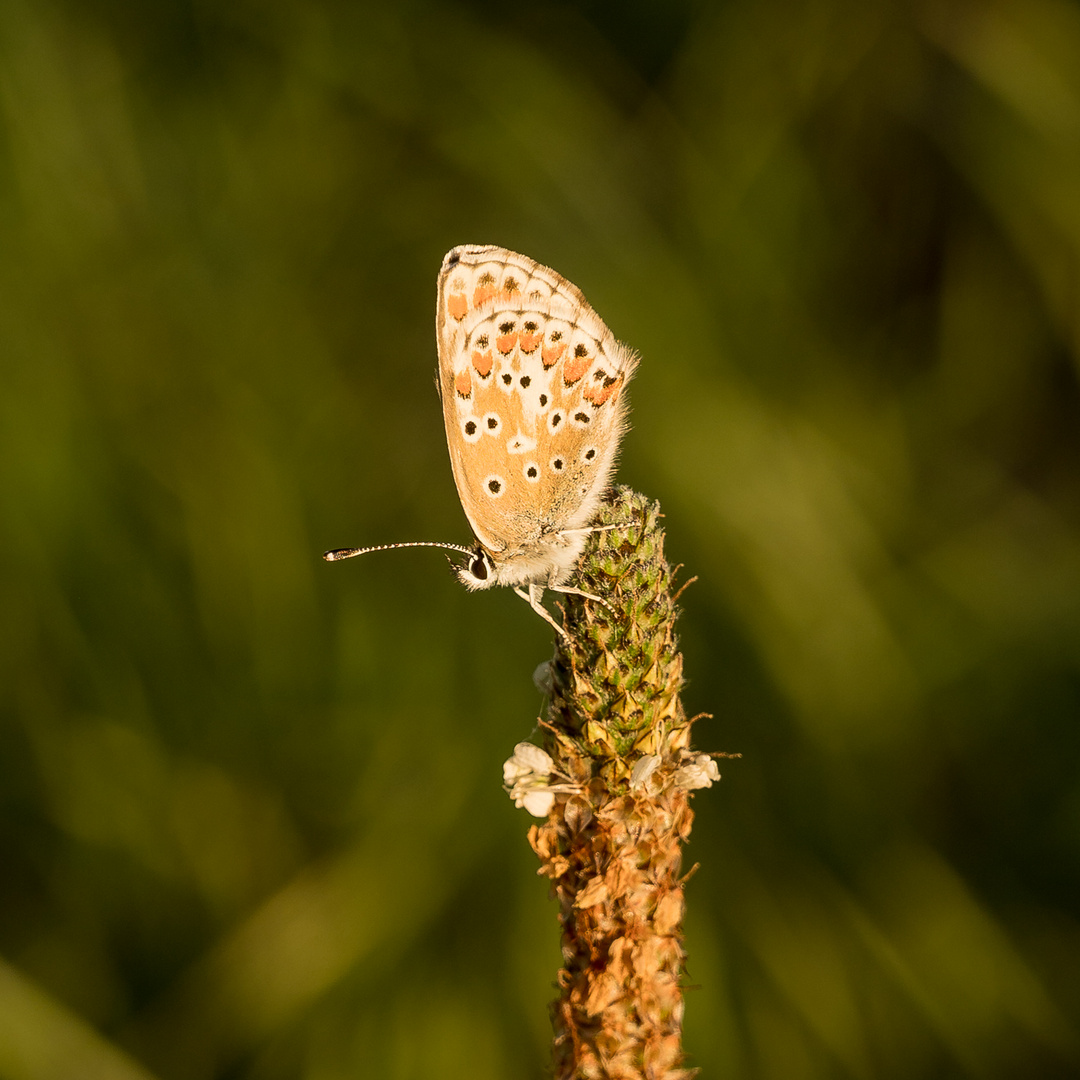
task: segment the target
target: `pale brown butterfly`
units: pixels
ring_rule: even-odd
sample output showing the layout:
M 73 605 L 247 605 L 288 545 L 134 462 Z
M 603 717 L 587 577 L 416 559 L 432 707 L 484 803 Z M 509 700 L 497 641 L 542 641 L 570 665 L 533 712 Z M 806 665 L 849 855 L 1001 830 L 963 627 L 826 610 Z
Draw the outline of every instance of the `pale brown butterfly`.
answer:
M 500 247 L 464 245 L 453 248 L 444 258 L 439 276 L 436 318 L 439 388 L 453 473 L 461 503 L 477 540 L 473 548 L 439 542 L 411 542 L 329 551 L 323 557 L 331 561 L 398 547 L 433 546 L 468 554 L 469 561 L 455 571 L 469 590 L 509 585 L 563 636 L 567 634 L 540 603 L 544 588 L 605 602 L 567 584 L 593 527 L 589 527 L 613 472 L 620 440 L 627 426 L 625 388 L 637 365 L 637 355 L 618 342 L 575 285 L 536 261 Z

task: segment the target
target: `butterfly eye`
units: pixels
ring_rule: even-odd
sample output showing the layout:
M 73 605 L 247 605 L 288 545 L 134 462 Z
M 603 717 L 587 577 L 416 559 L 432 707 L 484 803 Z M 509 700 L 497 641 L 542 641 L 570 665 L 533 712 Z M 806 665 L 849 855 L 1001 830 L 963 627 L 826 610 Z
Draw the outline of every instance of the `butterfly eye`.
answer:
M 475 579 L 482 580 L 486 580 L 488 576 L 488 570 L 486 562 L 482 556 L 477 556 L 470 566 L 470 572 Z

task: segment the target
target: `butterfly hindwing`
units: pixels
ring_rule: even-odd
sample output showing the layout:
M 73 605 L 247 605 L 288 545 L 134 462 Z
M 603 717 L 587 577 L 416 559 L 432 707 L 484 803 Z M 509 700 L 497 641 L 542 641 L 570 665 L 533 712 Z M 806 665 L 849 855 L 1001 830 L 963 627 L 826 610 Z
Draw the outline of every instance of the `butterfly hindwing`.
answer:
M 555 272 L 523 256 L 498 247 L 458 247 L 447 254 L 439 280 L 437 318 L 440 389 L 453 472 L 463 507 L 477 537 L 493 554 L 518 553 L 544 536 L 584 526 L 592 516 L 610 476 L 625 423 L 624 388 L 636 364 L 636 357 L 617 342 L 577 288 Z

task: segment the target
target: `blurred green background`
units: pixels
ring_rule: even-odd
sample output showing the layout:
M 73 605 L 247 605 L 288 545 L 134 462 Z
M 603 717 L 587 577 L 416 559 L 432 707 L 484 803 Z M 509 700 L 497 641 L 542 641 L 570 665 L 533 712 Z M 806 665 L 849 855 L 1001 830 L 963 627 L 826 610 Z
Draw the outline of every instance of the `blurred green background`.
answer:
M 541 704 L 530 677 L 553 635 L 509 590 L 468 596 L 435 552 L 398 552 L 331 567 L 318 559 L 326 547 L 422 538 L 467 542 L 433 386 L 435 277 L 444 251 L 458 243 L 499 243 L 553 266 L 581 287 L 616 334 L 643 354 L 619 479 L 663 502 L 670 558 L 701 578 L 683 597 L 688 712 L 713 712 L 694 732 L 700 748 L 743 752 L 718 789 L 700 793 L 690 849 L 686 1049 L 707 1078 L 1075 1077 L 1080 1053 L 1080 8 L 1064 0 L 695 0 L 565 3 L 128 0 L 6 0 L 0 13 L 0 1078 L 539 1079 L 547 1070 L 551 984 L 560 960 L 555 913 L 524 837 L 530 821 L 501 792 L 501 763 L 532 729 Z

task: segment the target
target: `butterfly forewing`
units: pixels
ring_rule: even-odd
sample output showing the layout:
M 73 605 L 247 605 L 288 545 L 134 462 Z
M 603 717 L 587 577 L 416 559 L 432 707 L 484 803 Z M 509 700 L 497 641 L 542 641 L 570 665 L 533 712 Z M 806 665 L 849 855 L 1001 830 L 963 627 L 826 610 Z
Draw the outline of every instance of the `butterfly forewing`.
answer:
M 624 388 L 637 361 L 633 354 L 617 342 L 574 285 L 537 262 L 499 247 L 456 247 L 445 258 L 439 280 L 437 318 L 440 388 L 453 473 L 464 510 L 479 540 L 494 553 L 512 553 L 533 546 L 540 537 L 583 526 L 590 520 L 611 472 L 625 421 Z

